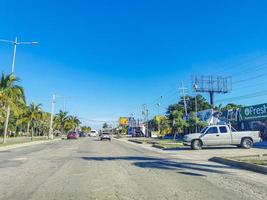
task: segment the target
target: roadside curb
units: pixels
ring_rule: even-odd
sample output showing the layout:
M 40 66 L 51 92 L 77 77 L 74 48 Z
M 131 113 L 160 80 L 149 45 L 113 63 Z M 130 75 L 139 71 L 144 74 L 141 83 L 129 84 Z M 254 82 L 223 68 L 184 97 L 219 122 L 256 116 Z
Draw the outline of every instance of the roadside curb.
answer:
M 209 159 L 209 161 L 211 161 L 215 162 L 232 166 L 239 168 L 245 169 L 250 171 L 259 172 L 257 173 L 267 174 L 267 167 L 254 164 L 244 162 L 240 161 L 237 161 L 230 158 L 218 157 L 214 157 Z
M 42 144 L 46 143 L 53 142 L 61 140 L 61 138 L 55 138 L 57 139 L 49 140 L 45 140 L 29 142 L 22 143 L 18 144 L 10 145 L 2 147 L 0 147 L 0 152 L 3 151 L 4 151 L 17 148 L 30 146 L 38 144 Z
M 131 142 L 139 144 L 144 144 L 144 142 L 142 141 L 140 141 L 132 139 L 128 139 L 129 142 Z

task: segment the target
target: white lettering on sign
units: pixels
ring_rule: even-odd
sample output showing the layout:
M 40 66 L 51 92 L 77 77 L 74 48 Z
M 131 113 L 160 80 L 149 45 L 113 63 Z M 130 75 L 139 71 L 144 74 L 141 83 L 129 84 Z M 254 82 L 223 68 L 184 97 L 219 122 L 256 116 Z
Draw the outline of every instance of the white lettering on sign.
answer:
M 260 115 L 267 114 L 267 108 L 266 104 L 265 104 L 260 107 L 256 107 L 258 108 L 251 107 L 245 108 L 244 113 L 246 116 L 253 115 Z

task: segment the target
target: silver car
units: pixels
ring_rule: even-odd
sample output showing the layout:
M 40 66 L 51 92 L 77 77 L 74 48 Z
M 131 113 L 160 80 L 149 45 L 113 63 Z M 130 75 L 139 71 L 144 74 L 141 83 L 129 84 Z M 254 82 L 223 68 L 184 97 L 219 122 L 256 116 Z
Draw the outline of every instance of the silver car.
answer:
M 111 137 L 109 133 L 105 133 L 105 132 L 101 134 L 100 138 L 101 142 L 103 140 L 107 140 L 111 141 Z

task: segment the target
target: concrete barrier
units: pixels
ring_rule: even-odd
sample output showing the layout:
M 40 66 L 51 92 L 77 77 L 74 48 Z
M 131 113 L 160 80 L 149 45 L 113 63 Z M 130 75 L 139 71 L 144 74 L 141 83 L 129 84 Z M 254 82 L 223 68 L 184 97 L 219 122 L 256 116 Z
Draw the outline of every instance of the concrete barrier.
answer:
M 266 166 L 258 165 L 241 161 L 238 161 L 230 158 L 218 157 L 214 157 L 208 160 L 210 160 L 211 161 L 232 166 L 239 168 L 240 168 L 252 171 L 264 174 L 267 174 L 267 168 Z

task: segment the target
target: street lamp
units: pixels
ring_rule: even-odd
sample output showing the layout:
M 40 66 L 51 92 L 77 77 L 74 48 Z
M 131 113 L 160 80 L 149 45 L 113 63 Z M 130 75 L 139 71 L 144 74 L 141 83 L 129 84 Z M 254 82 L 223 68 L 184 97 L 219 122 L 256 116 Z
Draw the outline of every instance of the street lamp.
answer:
M 13 54 L 12 65 L 11 69 L 11 73 L 14 74 L 15 61 L 16 57 L 16 51 L 17 45 L 36 45 L 40 43 L 36 42 L 18 42 L 18 40 L 16 36 L 14 41 L 6 40 L 4 40 L 0 39 L 0 42 L 11 43 L 13 46 L 14 44 Z

